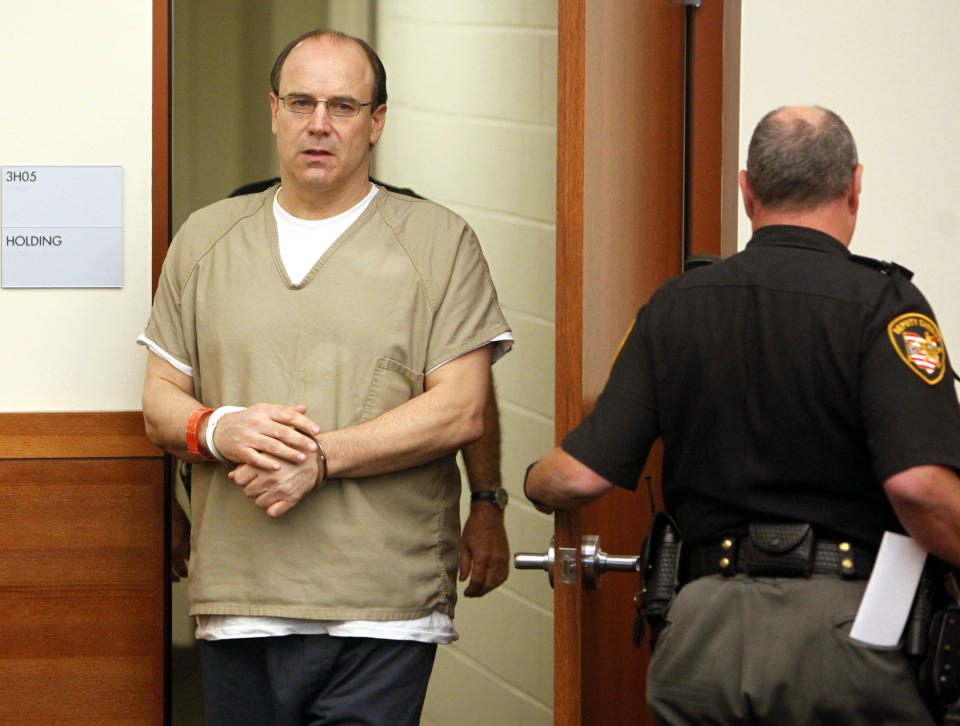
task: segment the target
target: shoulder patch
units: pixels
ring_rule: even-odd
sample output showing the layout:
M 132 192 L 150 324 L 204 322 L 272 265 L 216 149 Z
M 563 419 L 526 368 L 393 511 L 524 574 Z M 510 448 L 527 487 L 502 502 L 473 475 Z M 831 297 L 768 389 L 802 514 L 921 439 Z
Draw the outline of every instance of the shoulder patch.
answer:
M 944 348 L 941 334 L 935 322 L 925 315 L 918 313 L 907 313 L 899 316 L 890 322 L 887 327 L 889 339 L 903 362 L 926 383 L 933 385 L 941 380 L 945 372 Z

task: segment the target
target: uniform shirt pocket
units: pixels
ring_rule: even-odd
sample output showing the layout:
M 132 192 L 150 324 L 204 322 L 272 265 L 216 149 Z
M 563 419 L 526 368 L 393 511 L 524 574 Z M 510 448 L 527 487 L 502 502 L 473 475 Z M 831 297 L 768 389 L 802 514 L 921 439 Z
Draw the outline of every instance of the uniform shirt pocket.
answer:
M 413 370 L 394 360 L 387 358 L 379 358 L 375 363 L 370 385 L 362 407 L 360 421 L 368 421 L 424 392 L 424 375 Z

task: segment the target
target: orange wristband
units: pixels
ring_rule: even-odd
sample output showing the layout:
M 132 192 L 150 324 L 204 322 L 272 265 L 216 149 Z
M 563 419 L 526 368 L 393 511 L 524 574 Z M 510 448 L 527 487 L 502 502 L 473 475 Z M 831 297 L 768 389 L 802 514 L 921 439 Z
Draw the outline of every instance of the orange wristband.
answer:
M 205 448 L 201 449 L 198 437 L 198 430 L 200 423 L 205 417 L 210 415 L 215 409 L 209 408 L 199 408 L 191 414 L 188 420 L 186 428 L 186 439 L 188 451 L 209 461 L 214 461 L 216 460 Z

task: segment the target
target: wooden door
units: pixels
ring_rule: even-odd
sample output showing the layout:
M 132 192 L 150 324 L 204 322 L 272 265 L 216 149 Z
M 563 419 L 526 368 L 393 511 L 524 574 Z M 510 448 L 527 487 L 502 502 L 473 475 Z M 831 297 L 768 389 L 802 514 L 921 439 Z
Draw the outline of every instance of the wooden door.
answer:
M 639 307 L 662 282 L 680 272 L 685 252 L 721 252 L 721 227 L 735 228 L 735 208 L 730 207 L 729 183 L 735 183 L 736 149 L 724 159 L 723 138 L 736 137 L 735 100 L 724 86 L 724 54 L 732 50 L 724 41 L 724 2 L 704 0 L 706 6 L 694 11 L 676 0 L 561 0 L 559 23 L 556 432 L 558 441 L 590 411 L 607 377 L 612 360 Z M 555 586 L 555 724 L 567 726 L 653 724 L 643 702 L 648 649 L 631 645 L 637 576 L 618 573 L 603 575 L 596 590 L 583 589 L 579 566 L 575 584 Z M 649 519 L 649 502 L 641 487 L 637 494 L 616 490 L 589 508 L 556 515 L 555 546 L 579 551 L 581 535 L 599 534 L 601 547 L 610 554 L 639 554 Z M 657 444 L 646 470 L 658 484 L 661 458 Z M 739 3 L 727 2 L 728 20 L 734 10 L 739 34 Z M 699 84 L 686 84 L 688 63 Z

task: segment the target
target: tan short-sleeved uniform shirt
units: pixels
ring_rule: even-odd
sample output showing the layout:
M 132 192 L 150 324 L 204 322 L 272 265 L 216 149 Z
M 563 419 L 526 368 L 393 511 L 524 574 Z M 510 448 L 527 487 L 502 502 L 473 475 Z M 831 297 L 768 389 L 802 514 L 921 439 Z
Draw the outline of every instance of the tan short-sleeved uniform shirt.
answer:
M 176 236 L 167 257 L 145 336 L 193 371 L 195 394 L 204 405 L 303 404 L 322 430 L 334 430 L 369 420 L 423 392 L 426 371 L 509 331 L 475 235 L 462 219 L 438 204 L 380 191 L 355 223 L 330 247 L 300 284 L 291 283 L 281 262 L 272 205 L 275 190 L 219 202 L 193 214 Z M 458 554 L 460 477 L 453 455 L 413 469 L 375 477 L 331 480 L 279 519 L 268 518 L 227 476 L 229 464 L 194 465 L 192 503 L 194 517 L 190 584 L 191 614 L 265 615 L 313 619 L 392 620 L 419 618 L 435 610 L 453 615 Z

